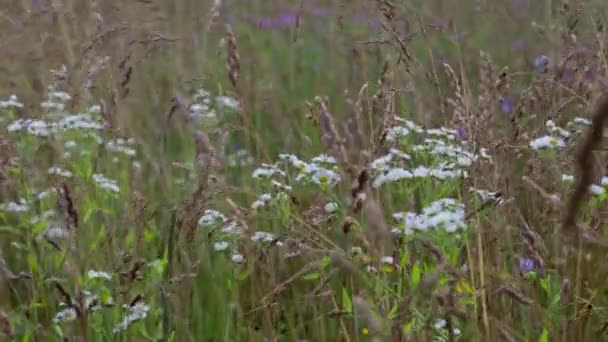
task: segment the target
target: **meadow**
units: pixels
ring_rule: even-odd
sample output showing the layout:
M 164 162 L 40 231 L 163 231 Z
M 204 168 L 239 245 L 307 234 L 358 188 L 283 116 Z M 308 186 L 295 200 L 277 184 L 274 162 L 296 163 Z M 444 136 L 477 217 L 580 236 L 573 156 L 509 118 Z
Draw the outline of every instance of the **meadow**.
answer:
M 0 1 L 0 341 L 608 341 L 608 245 L 607 220 L 608 179 L 604 126 L 608 120 L 608 59 L 606 26 L 608 5 L 601 0 L 364 0 L 187 0 L 87 1 L 65 0 Z

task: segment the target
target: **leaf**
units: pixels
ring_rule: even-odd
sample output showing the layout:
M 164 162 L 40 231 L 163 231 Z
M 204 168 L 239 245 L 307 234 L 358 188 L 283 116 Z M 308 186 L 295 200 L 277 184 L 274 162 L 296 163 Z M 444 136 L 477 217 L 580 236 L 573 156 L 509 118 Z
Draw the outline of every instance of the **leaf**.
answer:
M 456 286 L 456 291 L 461 293 L 474 294 L 474 290 L 473 289 L 468 282 L 464 279 L 460 279 Z
M 417 263 L 413 266 L 412 270 L 411 275 L 410 285 L 412 289 L 416 289 L 420 283 L 421 275 L 421 273 L 420 268 L 418 263 Z
M 342 301 L 343 311 L 347 313 L 352 313 L 352 302 L 350 298 L 350 296 L 346 288 L 343 288 L 342 291 Z
M 302 277 L 303 280 L 315 280 L 320 278 L 320 273 L 316 272 L 312 272 L 312 273 L 307 274 Z
M 539 339 L 539 342 L 547 342 L 549 341 L 549 337 L 548 330 L 545 328 L 543 328 L 543 333 L 542 331 L 541 335 Z

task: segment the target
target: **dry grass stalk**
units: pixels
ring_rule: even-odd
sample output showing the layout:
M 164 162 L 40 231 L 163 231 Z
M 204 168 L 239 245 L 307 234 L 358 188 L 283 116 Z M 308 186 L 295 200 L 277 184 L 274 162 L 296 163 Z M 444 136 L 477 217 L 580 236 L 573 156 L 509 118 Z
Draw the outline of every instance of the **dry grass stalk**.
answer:
M 227 70 L 229 79 L 234 89 L 238 90 L 238 82 L 240 74 L 240 57 L 237 49 L 237 45 L 236 38 L 234 34 L 230 25 L 227 25 L 226 29 L 227 39 L 226 44 L 227 42 Z
M 574 191 L 569 199 L 563 220 L 563 225 L 562 227 L 564 231 L 571 231 L 576 225 L 576 219 L 579 209 L 588 190 L 593 181 L 593 150 L 599 144 L 603 137 L 603 131 L 608 119 L 608 97 L 604 96 L 600 101 L 598 106 L 592 119 L 592 125 L 577 153 L 576 158 L 578 169 L 578 179 Z
M 344 144 L 344 142 L 339 133 L 336 127 L 334 119 L 327 106 L 326 100 L 320 97 L 316 97 L 314 109 L 315 117 L 318 121 L 321 133 L 321 139 L 325 149 L 332 152 L 332 153 L 338 160 L 342 166 L 348 166 L 348 158 Z
M 12 341 L 13 339 L 13 330 L 8 316 L 5 312 L 0 310 L 0 337 L 1 337 L 6 341 Z

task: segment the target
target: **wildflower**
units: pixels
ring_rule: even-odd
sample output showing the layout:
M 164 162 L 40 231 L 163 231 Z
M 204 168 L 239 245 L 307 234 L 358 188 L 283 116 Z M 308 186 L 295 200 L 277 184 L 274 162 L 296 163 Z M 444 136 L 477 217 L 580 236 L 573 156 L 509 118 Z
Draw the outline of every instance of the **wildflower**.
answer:
M 338 208 L 338 204 L 334 202 L 329 202 L 324 206 L 324 210 L 328 213 L 332 213 L 336 211 Z
M 519 267 L 522 273 L 526 274 L 534 270 L 536 266 L 534 260 L 530 258 L 523 257 L 519 257 Z
M 400 168 L 393 168 L 388 171 L 388 173 L 381 175 L 376 178 L 372 184 L 373 187 L 376 188 L 380 187 L 383 184 L 387 182 L 392 182 L 413 177 L 412 173 L 404 169 Z
M 544 149 L 557 148 L 561 148 L 565 146 L 565 144 L 563 140 L 562 139 L 550 136 L 544 136 L 539 138 L 538 138 L 530 142 L 530 147 L 537 150 Z
M 464 205 L 458 203 L 453 199 L 449 198 L 446 198 L 435 201 L 423 209 L 422 213 L 418 214 L 414 213 L 396 213 L 392 215 L 396 220 L 401 221 L 400 227 L 405 233 L 409 233 L 415 230 L 427 230 L 431 228 L 440 228 L 448 232 L 454 232 L 460 229 L 464 229 L 466 226 L 465 220 Z
M 51 134 L 53 130 L 53 126 L 42 120 L 22 119 L 17 119 L 7 126 L 7 130 L 10 132 L 15 132 L 25 130 L 29 133 L 36 136 L 47 136 Z
M 234 263 L 239 264 L 243 263 L 245 260 L 243 255 L 235 252 L 235 253 L 232 254 L 231 259 Z
M 48 169 L 48 174 L 52 174 L 67 178 L 71 178 L 72 177 L 72 173 L 70 171 L 61 169 L 61 168 L 54 166 Z
M 220 106 L 228 108 L 232 110 L 237 110 L 239 106 L 239 102 L 235 99 L 231 97 L 225 96 L 218 96 L 217 98 L 216 96 L 216 101 Z
M 546 71 L 549 65 L 549 59 L 548 57 L 544 55 L 539 55 L 541 56 L 537 56 L 534 60 L 534 67 L 539 71 Z
M 394 263 L 394 258 L 391 256 L 385 256 L 381 258 L 381 262 L 385 264 L 393 265 Z
M 71 307 L 69 307 L 60 311 L 56 314 L 52 320 L 53 324 L 58 324 L 64 322 L 72 321 L 76 319 L 77 315 L 77 313 L 75 309 Z
M 395 148 L 391 148 L 389 151 L 390 154 L 394 156 L 400 157 L 400 158 L 408 160 L 411 159 L 410 155 L 401 151 L 401 150 Z
M 19 102 L 18 103 L 17 95 L 11 94 L 8 100 L 0 100 L 0 109 L 5 108 L 12 108 L 10 107 L 17 108 L 22 108 L 23 106 L 23 104 Z
M 562 181 L 565 182 L 573 182 L 574 180 L 574 176 L 572 175 L 567 174 L 563 174 L 562 177 Z M 604 185 L 603 183 L 602 185 Z
M 228 234 L 235 235 L 239 234 L 240 230 L 237 222 L 235 221 L 230 221 L 220 230 L 224 233 Z
M 92 279 L 101 278 L 106 280 L 110 280 L 113 278 L 108 273 L 101 271 L 89 270 L 87 274 L 88 278 Z
M 410 131 L 406 128 L 401 126 L 396 126 L 388 129 L 386 136 L 386 140 L 390 142 L 392 142 L 396 141 L 396 140 L 406 136 L 409 135 Z
M 376 159 L 370 163 L 371 168 L 378 171 L 388 171 L 390 168 L 390 163 L 393 157 L 393 154 L 388 154 L 384 156 Z
M 321 185 L 327 185 L 332 186 L 336 184 L 341 181 L 341 176 L 334 171 L 322 168 L 317 169 L 312 176 L 313 183 L 314 182 Z
M 126 142 L 122 139 L 119 139 L 115 140 L 111 140 L 106 143 L 106 149 L 111 152 L 120 153 L 124 154 L 128 156 L 135 156 L 136 154 L 136 150 L 127 145 L 129 143 L 127 142 Z
M 308 164 L 304 162 L 297 157 L 297 156 L 289 154 L 279 154 L 279 159 L 287 161 L 295 168 L 300 170 L 305 168 Z
M 550 132 L 558 135 L 564 138 L 567 138 L 571 136 L 571 133 L 564 129 L 558 126 L 551 120 L 547 120 L 546 125 Z
M 48 111 L 52 111 L 54 110 L 58 112 L 62 112 L 64 110 L 65 106 L 63 103 L 54 102 L 50 101 L 45 101 L 40 104 L 41 108 L 42 108 Z
M 286 191 L 290 191 L 293 189 L 292 186 L 287 185 L 277 181 L 273 180 L 272 181 L 273 186 L 277 187 L 278 189 Z
M 68 93 L 61 91 L 54 91 L 48 94 L 49 99 L 54 100 L 56 100 L 62 102 L 66 102 L 70 100 L 72 98 L 71 97 Z
M 204 211 L 203 215 L 199 218 L 198 223 L 199 226 L 206 227 L 211 226 L 219 222 L 225 222 L 226 220 L 225 216 L 221 213 L 218 211 L 208 209 Z
M 266 193 L 260 195 L 256 201 L 255 200 L 251 206 L 252 209 L 256 210 L 261 207 L 262 207 L 273 198 L 272 197 L 270 194 Z
M 126 305 L 123 307 L 128 308 L 128 313 L 121 323 L 120 323 L 113 329 L 113 333 L 115 334 L 127 329 L 133 322 L 146 318 L 150 309 L 150 307 L 141 301 L 138 301 L 137 303 L 131 306 Z
M 93 174 L 92 179 L 102 188 L 108 190 L 115 193 L 119 193 L 120 192 L 120 188 L 117 181 L 115 180 L 110 179 L 101 174 Z
M 92 105 L 88 108 L 87 112 L 93 114 L 97 114 L 101 113 L 101 106 L 99 105 Z
M 245 149 L 238 149 L 233 153 L 228 155 L 228 165 L 233 167 L 240 166 L 250 165 L 254 162 L 254 158 L 248 154 L 250 153 Z
M 276 238 L 270 233 L 260 231 L 256 232 L 255 232 L 251 238 L 252 241 L 257 242 L 271 242 Z
M 591 126 L 592 124 L 591 120 L 585 118 L 579 117 L 575 117 L 572 122 L 580 125 Z
M 61 130 L 78 129 L 86 129 L 99 130 L 103 128 L 103 125 L 95 120 L 93 120 L 89 114 L 79 114 L 73 115 L 66 116 L 57 121 L 55 125 Z
M 406 128 L 410 130 L 411 131 L 418 133 L 423 133 L 424 131 L 424 129 L 415 123 L 409 120 L 404 120 L 400 118 L 397 118 L 397 120 L 403 122 Z
M 325 163 L 328 164 L 336 164 L 337 161 L 336 160 L 333 156 L 331 156 L 324 154 L 320 154 L 322 155 L 317 156 L 312 159 L 312 162 L 319 164 Z
M 222 251 L 228 248 L 228 242 L 224 241 L 214 242 L 214 250 L 218 251 Z
M 256 168 L 252 174 L 252 177 L 257 179 L 264 178 L 268 178 L 272 177 L 275 173 L 277 173 L 281 174 L 283 172 L 274 167 L 265 167 L 261 168 Z
M 27 202 L 22 197 L 18 202 L 10 201 L 9 203 L 5 204 L 0 204 L 0 211 L 6 211 L 15 213 L 24 212 L 28 210 L 29 210 L 29 208 Z
M 443 329 L 447 326 L 447 322 L 443 319 L 438 319 L 434 324 L 434 328 L 437 329 Z
M 44 236 L 52 240 L 60 240 L 67 239 L 69 236 L 69 232 L 65 229 L 64 228 L 55 226 L 50 228 L 45 231 Z
M 606 189 L 603 187 L 595 184 L 591 184 L 593 185 L 590 185 L 589 189 L 592 194 L 600 196 L 606 193 Z
M 445 138 L 449 140 L 454 140 L 457 133 L 453 134 L 449 131 L 444 129 L 427 129 L 427 134 L 438 137 L 443 138 Z
M 500 193 L 501 192 L 492 192 L 487 190 L 481 189 L 470 188 L 469 191 L 473 192 L 479 196 L 482 200 L 484 202 L 494 202 L 498 204 L 502 204 L 504 201 Z

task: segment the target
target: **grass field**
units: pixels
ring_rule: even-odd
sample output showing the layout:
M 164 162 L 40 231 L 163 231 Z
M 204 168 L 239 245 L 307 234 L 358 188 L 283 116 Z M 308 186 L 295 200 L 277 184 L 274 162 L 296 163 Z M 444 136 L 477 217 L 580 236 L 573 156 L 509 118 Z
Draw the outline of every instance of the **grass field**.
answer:
M 0 341 L 608 341 L 607 222 L 608 177 L 603 128 L 608 118 L 607 6 L 604 1 L 512 0 L 433 0 L 147 1 L 3 0 L 0 9 Z

